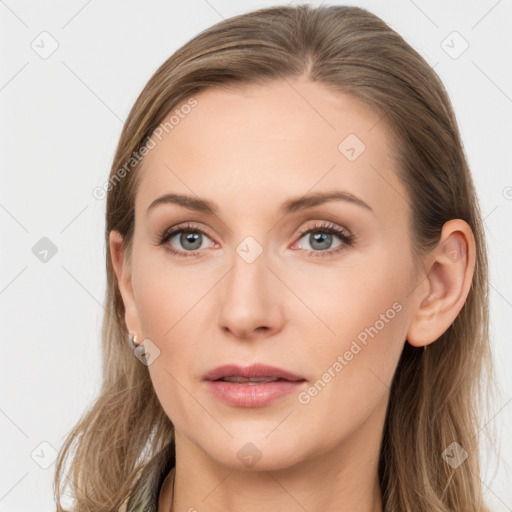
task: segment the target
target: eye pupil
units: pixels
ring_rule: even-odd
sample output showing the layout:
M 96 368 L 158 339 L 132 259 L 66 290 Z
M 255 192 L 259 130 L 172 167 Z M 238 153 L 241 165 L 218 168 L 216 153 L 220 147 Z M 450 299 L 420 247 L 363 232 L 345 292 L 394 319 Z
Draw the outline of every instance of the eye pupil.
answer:
M 310 241 L 311 247 L 313 247 L 317 249 L 328 249 L 332 242 L 332 234 L 326 233 L 321 233 L 317 232 L 310 235 Z M 320 247 L 314 247 L 313 242 L 321 242 Z
M 183 232 L 180 238 L 180 242 L 182 246 L 191 250 L 195 250 L 201 248 L 201 234 L 196 232 Z M 187 243 L 191 243 L 192 247 L 186 245 Z

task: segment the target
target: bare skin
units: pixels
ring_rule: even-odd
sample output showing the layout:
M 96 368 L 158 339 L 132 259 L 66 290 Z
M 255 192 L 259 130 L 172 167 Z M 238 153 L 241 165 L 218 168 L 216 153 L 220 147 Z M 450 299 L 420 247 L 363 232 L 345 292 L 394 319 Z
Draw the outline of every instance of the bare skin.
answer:
M 127 327 L 155 344 L 161 353 L 148 368 L 159 400 L 176 429 L 176 476 L 174 496 L 169 491 L 170 477 L 161 496 L 160 511 L 254 512 L 264 510 L 295 512 L 382 512 L 377 465 L 390 385 L 405 342 L 421 348 L 435 341 L 453 322 L 466 300 L 474 270 L 475 244 L 470 227 L 458 218 L 445 224 L 439 245 L 424 258 L 422 270 L 415 272 L 407 225 L 410 214 L 406 191 L 395 175 L 396 166 L 389 148 L 389 130 L 379 116 L 350 97 L 302 78 L 230 90 L 209 89 L 196 94 L 197 106 L 146 156 L 136 200 L 136 223 L 131 261 L 122 256 L 120 234 L 110 233 L 112 258 L 125 306 Z M 264 407 L 249 408 L 227 405 L 210 394 L 203 380 L 205 372 L 228 362 L 244 366 L 260 362 L 280 367 L 306 378 L 301 393 L 287 395 Z M 345 200 L 332 200 L 285 214 L 278 210 L 286 200 L 333 190 L 350 192 L 371 208 Z M 209 200 L 217 206 L 216 214 L 196 211 L 174 204 L 160 204 L 146 213 L 154 199 L 171 192 Z M 197 246 L 176 234 L 160 247 L 158 236 L 169 228 L 189 221 L 194 226 L 183 232 L 197 234 Z M 351 133 L 365 144 L 365 150 L 351 162 L 337 146 Z M 251 467 L 237 454 L 248 442 L 255 446 L 261 458 Z M 236 249 L 255 250 L 256 245 L 240 245 L 250 235 L 263 252 L 249 264 Z M 369 326 L 380 326 L 355 355 L 344 356 Z M 327 223 L 355 236 L 351 245 L 318 225 Z M 315 394 L 311 389 L 320 378 L 327 384 Z M 339 355 L 345 360 L 341 371 L 333 369 Z M 189 256 L 172 255 L 165 247 L 178 251 Z M 324 233 L 326 240 L 315 240 L 314 233 Z

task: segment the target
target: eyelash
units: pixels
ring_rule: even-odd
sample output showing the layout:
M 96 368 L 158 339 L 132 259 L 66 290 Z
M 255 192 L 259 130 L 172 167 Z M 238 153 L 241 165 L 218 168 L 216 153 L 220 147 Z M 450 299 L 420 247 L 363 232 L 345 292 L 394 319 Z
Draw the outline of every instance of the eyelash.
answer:
M 343 243 L 335 249 L 321 251 L 305 250 L 309 256 L 320 257 L 332 256 L 344 250 L 348 247 L 354 244 L 355 237 L 356 236 L 333 224 L 324 222 L 320 224 L 316 224 L 312 227 L 303 230 L 298 234 L 298 239 L 302 238 L 305 234 L 312 232 L 322 232 L 337 235 Z M 190 232 L 199 233 L 208 236 L 203 230 L 191 223 L 187 223 L 184 225 L 178 225 L 162 233 L 158 238 L 159 240 L 158 245 L 162 246 L 175 235 L 182 232 Z M 179 251 L 174 249 L 169 245 L 165 248 L 172 254 L 181 257 L 193 257 L 199 255 L 196 253 L 202 250 L 192 251 Z

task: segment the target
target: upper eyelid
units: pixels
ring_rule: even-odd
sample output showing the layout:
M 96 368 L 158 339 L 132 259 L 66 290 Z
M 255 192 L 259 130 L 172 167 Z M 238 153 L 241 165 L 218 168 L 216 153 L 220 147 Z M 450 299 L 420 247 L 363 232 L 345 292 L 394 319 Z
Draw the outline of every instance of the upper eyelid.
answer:
M 166 237 L 171 234 L 174 235 L 180 232 L 190 230 L 188 231 L 196 230 L 212 238 L 209 234 L 207 229 L 195 224 L 194 222 L 183 222 L 185 223 L 180 223 L 165 230 L 162 234 L 162 238 Z
M 302 237 L 305 234 L 311 231 L 316 231 L 314 230 L 321 231 L 322 229 L 329 230 L 334 229 L 340 231 L 347 236 L 351 236 L 352 232 L 345 227 L 329 221 L 320 221 L 319 225 L 310 226 L 300 230 L 299 229 L 298 236 Z

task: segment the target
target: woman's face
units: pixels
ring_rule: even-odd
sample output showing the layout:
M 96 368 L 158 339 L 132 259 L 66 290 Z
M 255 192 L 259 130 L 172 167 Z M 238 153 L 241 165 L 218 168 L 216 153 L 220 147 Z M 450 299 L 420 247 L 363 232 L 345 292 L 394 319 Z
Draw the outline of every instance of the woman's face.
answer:
M 178 442 L 227 467 L 245 467 L 251 459 L 261 468 L 282 468 L 349 443 L 360 434 L 380 436 L 392 378 L 407 335 L 416 283 L 408 231 L 410 213 L 405 190 L 395 175 L 396 165 L 389 150 L 390 135 L 382 118 L 348 96 L 304 80 L 290 80 L 229 90 L 207 89 L 194 96 L 198 104 L 183 102 L 171 125 L 160 131 L 145 159 L 136 198 L 136 218 L 130 274 L 132 288 L 123 290 L 127 325 L 145 340 L 153 361 L 148 368 L 158 398 L 175 427 Z M 295 384 L 210 384 L 204 375 L 222 365 L 233 364 L 245 367 L 258 363 L 279 367 L 304 379 Z M 188 204 L 162 201 L 150 208 L 154 201 L 168 194 L 189 196 Z M 231 403 L 211 391 L 235 388 Z M 174 233 L 161 245 L 165 231 L 181 226 L 183 231 Z M 264 401 L 265 389 L 277 391 L 278 397 Z M 339 194 L 338 198 L 322 200 L 326 194 Z M 289 392 L 278 395 L 288 385 Z M 207 201 L 214 213 L 202 203 Z

